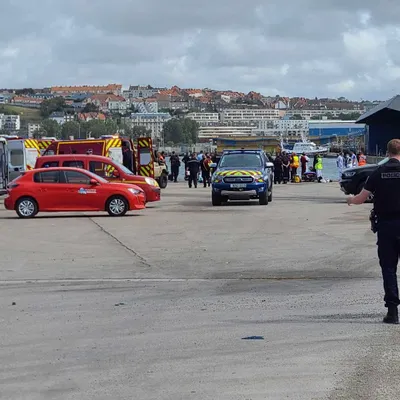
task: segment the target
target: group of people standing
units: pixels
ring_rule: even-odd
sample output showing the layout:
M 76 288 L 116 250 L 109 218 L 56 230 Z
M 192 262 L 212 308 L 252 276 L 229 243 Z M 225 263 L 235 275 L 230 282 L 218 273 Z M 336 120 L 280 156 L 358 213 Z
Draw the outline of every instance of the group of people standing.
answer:
M 211 165 L 213 161 L 210 154 L 200 151 L 199 155 L 194 152 L 189 155 L 187 152 L 182 159 L 185 167 L 185 180 L 187 180 L 189 188 L 193 187 L 197 188 L 199 181 L 202 181 L 204 187 L 210 187 L 211 183 Z M 172 152 L 170 159 L 171 167 L 172 180 L 176 182 L 179 175 L 179 171 L 181 164 L 179 157 L 175 152 Z
M 338 170 L 339 180 L 340 180 L 344 169 L 352 168 L 360 166 L 363 166 L 367 164 L 367 158 L 362 151 L 357 154 L 354 152 L 344 154 L 342 151 L 342 153 L 338 153 L 336 161 L 337 168 Z
M 301 167 L 301 174 L 300 178 L 303 178 L 307 172 L 307 166 L 310 160 L 308 156 L 304 153 L 299 157 L 295 152 L 290 155 L 284 151 L 277 154 L 274 161 L 274 183 L 277 184 L 287 184 L 288 181 L 295 182 L 298 176 L 298 168 Z M 310 170 L 314 170 L 319 181 L 322 179 L 323 160 L 321 155 L 317 154 L 314 159 L 313 167 L 310 167 Z

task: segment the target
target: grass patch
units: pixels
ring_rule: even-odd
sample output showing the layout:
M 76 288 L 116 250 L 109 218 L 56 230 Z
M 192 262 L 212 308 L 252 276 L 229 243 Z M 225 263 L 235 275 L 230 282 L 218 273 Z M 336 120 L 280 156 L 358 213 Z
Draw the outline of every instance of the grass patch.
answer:
M 40 114 L 40 110 L 39 109 L 23 107 L 14 105 L 4 104 L 6 105 L 0 105 L 0 114 L 5 112 L 6 113 L 11 114 L 9 113 L 20 115 L 21 121 L 21 125 L 24 126 L 31 122 L 36 123 L 42 121 L 42 118 Z

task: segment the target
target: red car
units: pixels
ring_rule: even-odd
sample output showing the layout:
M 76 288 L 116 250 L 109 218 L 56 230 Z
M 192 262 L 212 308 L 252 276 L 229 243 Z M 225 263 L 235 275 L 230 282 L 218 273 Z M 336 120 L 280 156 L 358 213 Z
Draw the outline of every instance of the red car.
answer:
M 30 218 L 35 216 L 39 211 L 48 212 L 95 211 L 106 211 L 112 216 L 123 216 L 129 210 L 145 209 L 146 198 L 143 190 L 136 185 L 119 183 L 111 183 L 95 174 L 79 168 L 43 168 L 27 171 L 8 184 L 8 196 L 3 200 L 6 210 L 15 210 L 20 218 Z
M 35 168 L 56 167 L 73 167 L 85 169 L 98 175 L 111 182 L 118 182 L 135 184 L 136 185 L 143 189 L 146 195 L 146 202 L 154 202 L 160 200 L 160 188 L 156 180 L 152 178 L 135 175 L 128 169 L 121 164 L 107 157 L 94 155 L 74 154 L 64 154 L 62 155 L 58 155 L 42 156 L 37 158 Z

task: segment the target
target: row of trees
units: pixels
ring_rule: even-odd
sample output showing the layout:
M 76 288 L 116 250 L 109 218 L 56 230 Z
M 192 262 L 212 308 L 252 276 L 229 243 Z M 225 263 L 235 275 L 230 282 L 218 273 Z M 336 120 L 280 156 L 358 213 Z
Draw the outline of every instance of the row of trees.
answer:
M 164 139 L 165 143 L 177 144 L 182 143 L 189 144 L 193 144 L 197 142 L 199 126 L 197 122 L 189 118 L 172 118 L 164 124 L 163 131 Z

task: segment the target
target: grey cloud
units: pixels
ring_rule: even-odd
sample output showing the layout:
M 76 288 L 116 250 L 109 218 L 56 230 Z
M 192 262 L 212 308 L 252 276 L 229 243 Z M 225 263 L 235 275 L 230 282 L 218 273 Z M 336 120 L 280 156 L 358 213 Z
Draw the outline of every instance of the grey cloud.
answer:
M 99 84 L 114 81 L 126 85 L 137 83 L 163 86 L 208 87 L 245 91 L 278 91 L 281 95 L 318 96 L 338 96 L 337 88 L 351 87 L 344 95 L 353 98 L 365 97 L 386 98 L 399 83 L 396 66 L 400 64 L 398 33 L 396 27 L 400 28 L 400 3 L 389 0 L 384 0 L 379 3 L 371 0 L 311 0 L 235 2 L 228 0 L 206 0 L 192 3 L 186 0 L 115 0 L 111 2 L 104 0 L 39 0 L 2 0 L 0 32 L 0 87 L 25 86 L 46 86 L 54 84 Z M 372 14 L 368 25 L 363 24 L 360 19 L 363 12 Z M 357 34 L 359 30 L 374 28 L 369 33 Z M 355 85 L 345 85 L 352 80 Z

